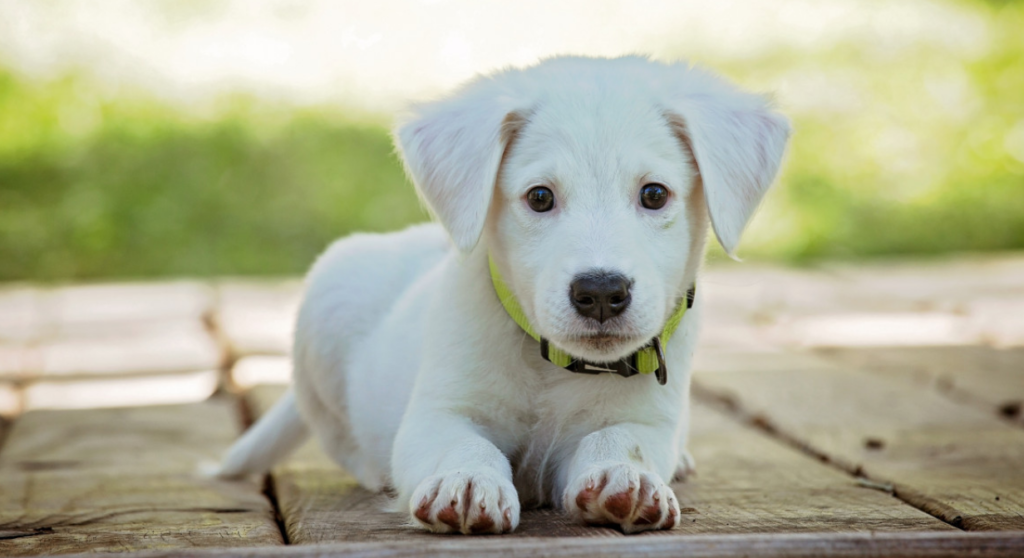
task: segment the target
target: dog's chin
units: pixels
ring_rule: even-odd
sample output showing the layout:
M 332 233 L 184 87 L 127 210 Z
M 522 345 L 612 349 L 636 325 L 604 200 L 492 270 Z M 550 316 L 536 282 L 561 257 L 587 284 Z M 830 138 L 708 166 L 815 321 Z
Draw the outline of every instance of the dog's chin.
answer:
M 612 333 L 594 333 L 581 335 L 555 342 L 555 344 L 571 355 L 595 363 L 604 363 L 616 361 L 631 354 L 640 348 L 647 341 L 634 336 Z

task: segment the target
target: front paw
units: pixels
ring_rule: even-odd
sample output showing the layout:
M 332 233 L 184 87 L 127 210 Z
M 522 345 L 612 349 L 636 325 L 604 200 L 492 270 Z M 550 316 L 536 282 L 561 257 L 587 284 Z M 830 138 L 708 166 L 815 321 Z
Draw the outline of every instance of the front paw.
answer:
M 571 516 L 585 523 L 599 525 L 617 525 L 627 534 L 646 530 L 671 529 L 676 525 L 679 514 L 679 508 L 674 493 L 657 475 L 642 471 L 629 464 L 621 464 L 605 467 L 597 467 L 581 475 L 572 482 L 564 496 L 564 506 Z
M 520 511 L 517 493 L 511 482 L 496 474 L 488 472 L 454 472 L 433 476 L 423 481 L 415 491 L 410 502 L 410 510 L 415 521 L 427 530 L 440 533 L 487 534 L 499 534 L 513 531 L 518 526 Z

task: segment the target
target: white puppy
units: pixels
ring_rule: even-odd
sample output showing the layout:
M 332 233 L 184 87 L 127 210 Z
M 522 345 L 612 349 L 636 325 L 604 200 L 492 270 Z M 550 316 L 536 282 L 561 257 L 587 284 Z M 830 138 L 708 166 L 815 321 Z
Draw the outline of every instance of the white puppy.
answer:
M 633 57 L 602 59 L 564 57 L 474 80 L 445 99 L 417 106 L 394 135 L 419 194 L 440 223 L 383 235 L 355 235 L 335 243 L 313 266 L 297 325 L 294 354 L 295 388 L 230 450 L 220 470 L 225 477 L 261 472 L 305 439 L 307 424 L 328 454 L 372 490 L 394 487 L 400 505 L 418 525 L 435 532 L 502 533 L 516 529 L 522 506 L 554 504 L 582 522 L 617 525 L 625 532 L 674 527 L 680 510 L 667 482 L 693 465 L 686 451 L 690 366 L 701 305 L 700 284 L 690 307 L 710 221 L 722 245 L 732 253 L 747 222 L 775 176 L 790 131 L 786 119 L 772 111 L 763 97 L 744 93 L 705 70 Z

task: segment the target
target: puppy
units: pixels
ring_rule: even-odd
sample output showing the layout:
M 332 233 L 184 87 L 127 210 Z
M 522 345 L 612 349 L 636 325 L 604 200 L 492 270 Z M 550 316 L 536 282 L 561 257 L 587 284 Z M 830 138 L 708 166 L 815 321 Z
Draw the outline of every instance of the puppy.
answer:
M 687 451 L 690 367 L 702 304 L 698 276 L 709 223 L 724 248 L 732 254 L 751 215 L 774 179 L 789 135 L 789 123 L 760 96 L 744 93 L 706 70 L 634 57 L 603 59 L 558 56 L 526 69 L 510 69 L 470 82 L 445 99 L 416 106 L 393 136 L 418 192 L 438 222 L 384 235 L 354 235 L 332 245 L 310 271 L 295 334 L 293 389 L 230 449 L 220 469 L 223 477 L 263 472 L 313 432 L 329 455 L 371 490 L 394 489 L 398 504 L 416 525 L 433 532 L 503 533 L 516 530 L 522 506 L 555 505 L 580 522 L 618 526 L 625 532 L 672 528 L 678 520 L 678 503 L 667 483 L 693 466 Z

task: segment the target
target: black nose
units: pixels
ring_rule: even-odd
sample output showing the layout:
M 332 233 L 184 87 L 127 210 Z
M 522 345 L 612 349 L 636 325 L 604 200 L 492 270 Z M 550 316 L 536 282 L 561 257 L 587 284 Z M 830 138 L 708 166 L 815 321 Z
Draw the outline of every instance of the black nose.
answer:
M 624 275 L 603 271 L 597 271 L 576 276 L 570 286 L 570 298 L 573 305 L 581 316 L 592 318 L 602 322 L 620 314 L 627 309 L 631 301 L 630 290 L 631 283 Z

